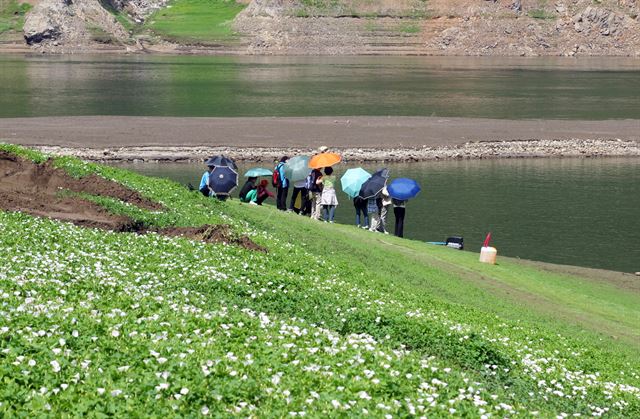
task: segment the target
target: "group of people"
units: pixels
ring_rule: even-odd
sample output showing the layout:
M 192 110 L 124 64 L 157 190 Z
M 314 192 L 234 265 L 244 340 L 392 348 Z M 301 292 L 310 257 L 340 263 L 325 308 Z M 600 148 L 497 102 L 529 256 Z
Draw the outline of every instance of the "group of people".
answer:
M 357 227 L 361 227 L 372 231 L 376 231 L 388 234 L 387 225 L 387 219 L 392 206 L 395 217 L 395 225 L 394 234 L 399 237 L 403 237 L 406 200 L 398 200 L 390 197 L 386 187 L 385 186 L 378 197 L 364 199 L 357 197 L 353 199 L 353 203 L 356 213 L 355 223 Z
M 289 204 L 287 199 L 291 181 L 287 177 L 285 171 L 285 165 L 290 157 L 284 155 L 275 166 L 273 174 L 272 184 L 276 189 L 275 195 L 268 190 L 269 181 L 263 178 L 258 184 L 258 177 L 249 177 L 240 190 L 239 195 L 241 202 L 246 202 L 253 205 L 262 205 L 267 198 L 271 197 L 276 199 L 276 205 L 278 210 L 298 213 L 316 220 L 322 220 L 333 224 L 338 200 L 335 186 L 337 181 L 332 167 L 327 167 L 320 169 L 312 169 L 306 178 L 293 183 L 293 191 Z M 357 197 L 352 200 L 355 210 L 355 223 L 357 227 L 388 234 L 387 225 L 387 218 L 392 206 L 395 217 L 395 235 L 403 238 L 403 231 L 406 201 L 391 198 L 385 186 L 379 195 L 368 199 Z M 206 186 L 208 179 L 206 171 L 201 179 L 200 190 L 207 195 Z M 295 205 L 299 197 L 299 205 Z

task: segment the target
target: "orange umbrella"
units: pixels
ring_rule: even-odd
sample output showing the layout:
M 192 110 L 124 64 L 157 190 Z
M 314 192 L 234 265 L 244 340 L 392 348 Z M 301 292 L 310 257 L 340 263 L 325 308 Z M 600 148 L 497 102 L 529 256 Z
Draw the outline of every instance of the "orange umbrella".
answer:
M 315 155 L 310 159 L 309 163 L 309 167 L 313 169 L 317 169 L 325 167 L 333 166 L 341 161 L 341 155 L 334 153 L 321 153 Z

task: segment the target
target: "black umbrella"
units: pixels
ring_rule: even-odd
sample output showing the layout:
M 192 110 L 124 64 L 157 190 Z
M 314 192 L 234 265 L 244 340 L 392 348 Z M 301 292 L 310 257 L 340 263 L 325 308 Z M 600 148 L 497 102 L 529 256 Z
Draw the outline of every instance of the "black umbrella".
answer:
M 386 182 L 389 177 L 389 170 L 385 168 L 375 172 L 361 187 L 359 195 L 362 199 L 368 199 L 376 197 L 382 190 L 385 186 Z
M 217 196 L 225 196 L 230 194 L 237 186 L 238 175 L 236 171 L 229 167 L 223 166 L 217 166 L 210 172 L 208 185 L 214 192 Z
M 229 167 L 237 171 L 237 166 L 234 160 L 230 158 L 223 155 L 216 155 L 218 156 L 213 156 L 204 162 L 207 166 L 224 167 Z

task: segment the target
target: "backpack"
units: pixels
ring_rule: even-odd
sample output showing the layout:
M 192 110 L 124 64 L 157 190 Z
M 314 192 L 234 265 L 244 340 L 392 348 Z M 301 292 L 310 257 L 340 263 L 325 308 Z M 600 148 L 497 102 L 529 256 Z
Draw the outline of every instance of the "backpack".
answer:
M 322 183 L 320 185 L 315 182 L 319 179 L 318 171 L 314 169 L 311 172 L 305 179 L 305 187 L 308 191 L 313 192 L 321 192 L 323 187 Z
M 274 170 L 272 176 L 272 186 L 277 188 L 280 187 L 281 187 L 282 181 L 280 178 L 279 167 L 280 169 L 280 163 L 279 163 Z
M 313 171 L 309 173 L 309 174 L 305 179 L 305 186 L 303 187 L 309 191 L 313 191 L 316 185 L 315 184 L 315 180 L 314 171 Z

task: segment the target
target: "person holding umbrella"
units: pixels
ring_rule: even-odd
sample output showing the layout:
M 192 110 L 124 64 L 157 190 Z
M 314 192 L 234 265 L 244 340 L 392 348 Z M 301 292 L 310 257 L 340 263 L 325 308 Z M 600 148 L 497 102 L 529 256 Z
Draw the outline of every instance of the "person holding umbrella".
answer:
M 251 191 L 256 189 L 256 185 L 257 177 L 249 177 L 241 189 L 239 193 L 239 197 L 241 202 L 249 202 L 252 200 L 246 196 Z
M 305 188 L 306 182 L 305 180 L 301 180 L 294 182 L 294 188 L 292 194 L 288 211 L 290 212 L 292 211 L 301 214 L 305 214 L 305 209 L 308 205 L 307 202 L 309 199 L 309 194 L 307 189 Z M 299 209 L 295 207 L 295 203 L 298 196 L 300 194 L 301 201 Z
M 299 155 L 288 160 L 285 165 L 285 175 L 290 183 L 293 183 L 294 187 L 288 211 L 294 211 L 297 213 L 305 213 L 305 209 L 308 205 L 308 198 L 309 192 L 306 187 L 306 179 L 309 173 L 309 169 L 308 165 L 310 158 L 309 156 Z M 300 209 L 298 209 L 294 206 L 299 195 L 301 199 Z
M 392 198 L 392 202 L 394 211 L 395 219 L 395 229 L 394 234 L 398 237 L 403 237 L 403 231 L 406 206 L 407 200 L 400 200 Z
M 326 200 L 323 197 L 325 185 L 322 179 L 324 176 L 321 174 L 320 169 L 325 168 L 325 177 L 327 174 L 326 169 L 340 162 L 342 157 L 336 153 L 320 152 L 312 157 L 309 161 L 308 167 L 315 170 L 309 175 L 316 178 L 315 182 L 311 184 L 311 186 L 316 185 L 323 191 L 322 193 L 313 191 L 312 196 L 312 218 L 318 220 L 320 219 L 322 208 L 323 207 L 322 203 L 327 202 L 331 203 L 335 201 L 333 211 L 335 211 L 335 207 L 337 204 L 337 197 L 335 197 L 335 189 L 333 188 L 333 198 L 330 197 L 330 193 L 329 191 Z M 329 179 L 329 183 L 333 186 L 335 182 L 333 179 Z M 314 180 L 308 178 L 307 185 Z M 334 170 L 332 168 L 330 172 Z
M 368 228 L 369 220 L 368 222 L 367 201 L 358 196 L 362 186 L 372 175 L 366 171 L 362 167 L 348 169 L 341 178 L 342 189 L 352 199 L 356 214 L 355 218 L 357 227 L 361 227 L 361 220 L 363 228 Z
M 386 184 L 387 180 L 389 177 L 389 171 L 386 167 L 377 171 L 367 180 L 361 186 L 359 193 L 359 197 L 367 201 L 367 211 L 369 218 L 369 231 L 378 231 L 380 216 L 377 200 Z
M 251 197 L 246 197 L 252 190 L 256 190 L 257 186 L 256 184 L 258 177 L 265 176 L 269 176 L 272 174 L 271 170 L 263 168 L 251 168 L 243 175 L 248 178 L 247 180 L 241 189 L 239 195 L 241 202 L 252 202 L 252 200 L 255 196 L 253 193 Z
M 211 194 L 208 183 L 209 183 L 209 178 L 211 171 L 216 167 L 214 166 L 207 166 L 207 169 L 203 174 L 200 181 L 199 190 L 204 196 L 209 197 Z
M 335 210 L 338 204 L 335 188 L 335 176 L 333 176 L 333 167 L 325 167 L 323 176 L 317 181 L 323 185 L 321 200 L 321 204 L 323 208 L 324 216 L 325 221 L 332 223 L 334 222 Z
M 215 196 L 220 200 L 226 200 L 237 186 L 237 182 L 238 176 L 235 170 L 226 166 L 217 166 L 209 173 L 208 185 Z
M 404 217 L 405 219 L 406 204 L 407 200 L 413 198 L 422 190 L 416 181 L 412 179 L 402 178 L 394 179 L 388 187 L 389 195 L 391 196 L 394 209 L 395 220 L 395 235 L 399 237 L 403 237 Z
M 285 173 L 285 164 L 289 158 L 287 156 L 283 156 L 278 163 L 275 168 L 273 172 L 273 185 L 277 190 L 277 200 L 276 202 L 278 210 L 285 211 L 287 210 L 286 199 L 287 199 L 289 183 Z

